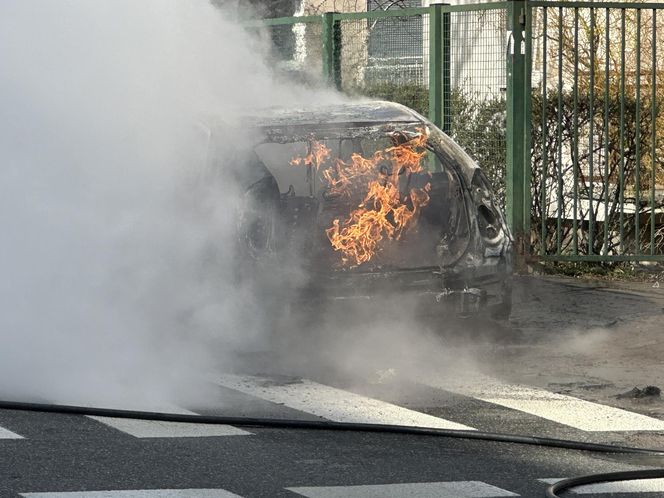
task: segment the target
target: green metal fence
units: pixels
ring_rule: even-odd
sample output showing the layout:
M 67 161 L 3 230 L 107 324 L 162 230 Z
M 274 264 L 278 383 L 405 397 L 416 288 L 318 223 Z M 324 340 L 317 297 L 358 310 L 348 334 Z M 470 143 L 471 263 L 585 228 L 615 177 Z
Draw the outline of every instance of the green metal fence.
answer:
M 533 47 L 530 57 L 532 68 L 533 139 L 531 212 L 534 252 L 545 259 L 566 260 L 664 260 L 664 69 L 661 39 L 664 34 L 664 4 L 621 3 L 531 2 L 529 6 Z
M 522 254 L 557 260 L 664 260 L 664 67 L 657 54 L 664 34 L 664 4 L 562 2 L 514 0 L 503 2 L 456 6 L 442 5 L 375 12 L 341 13 L 263 20 L 253 24 L 264 27 L 280 67 L 306 80 L 322 79 L 345 93 L 398 101 L 426 115 L 452 137 L 481 165 L 495 186 Z

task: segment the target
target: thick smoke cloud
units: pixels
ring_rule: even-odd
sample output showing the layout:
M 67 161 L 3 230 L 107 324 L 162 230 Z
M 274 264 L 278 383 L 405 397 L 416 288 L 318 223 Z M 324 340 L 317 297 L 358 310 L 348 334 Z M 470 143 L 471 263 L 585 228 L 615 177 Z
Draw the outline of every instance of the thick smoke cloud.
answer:
M 199 174 L 205 162 L 206 132 L 200 121 L 214 115 L 230 125 L 245 108 L 336 98 L 286 82 L 276 83 L 260 37 L 249 36 L 233 19 L 236 12 L 224 11 L 202 0 L 114 0 L 45 2 L 28 0 L 5 0 L 0 7 L 0 228 L 2 236 L 0 247 L 0 398 L 144 407 L 171 399 L 186 390 L 188 382 L 218 367 L 238 350 L 250 349 L 262 340 L 265 324 L 250 291 L 231 285 L 234 186 L 227 181 L 201 182 Z M 247 131 L 229 126 L 227 140 L 235 145 L 243 140 Z

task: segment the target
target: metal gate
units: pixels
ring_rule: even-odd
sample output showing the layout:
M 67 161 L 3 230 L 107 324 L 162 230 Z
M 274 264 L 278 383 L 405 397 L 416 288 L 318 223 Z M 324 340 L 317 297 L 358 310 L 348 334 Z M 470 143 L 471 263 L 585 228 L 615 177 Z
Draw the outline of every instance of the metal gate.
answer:
M 664 66 L 662 62 L 664 34 L 664 4 L 549 2 L 529 2 L 529 19 L 526 36 L 532 41 L 528 61 L 531 79 L 526 85 L 529 90 L 532 115 L 531 168 L 531 245 L 533 253 L 545 259 L 588 261 L 664 260 Z

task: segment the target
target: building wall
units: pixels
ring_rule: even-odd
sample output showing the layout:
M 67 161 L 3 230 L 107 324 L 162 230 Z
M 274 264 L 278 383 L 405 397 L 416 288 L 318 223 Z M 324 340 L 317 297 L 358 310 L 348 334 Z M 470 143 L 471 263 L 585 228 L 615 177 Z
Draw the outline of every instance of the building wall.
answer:
M 450 80 L 452 88 L 477 96 L 497 97 L 503 94 L 506 83 L 506 33 L 507 17 L 504 9 L 462 13 L 455 13 L 451 14 L 450 41 L 451 57 Z M 476 0 L 446 0 L 450 5 L 475 4 Z M 428 6 L 432 3 L 441 3 L 437 1 L 423 0 L 424 6 Z

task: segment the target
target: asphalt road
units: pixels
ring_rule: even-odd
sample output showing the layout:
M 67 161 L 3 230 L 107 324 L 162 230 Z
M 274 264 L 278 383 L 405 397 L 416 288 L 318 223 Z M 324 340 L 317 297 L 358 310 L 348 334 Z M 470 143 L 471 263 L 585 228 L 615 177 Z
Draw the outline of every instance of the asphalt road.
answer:
M 548 480 L 583 474 L 639 468 L 655 463 L 644 458 L 603 456 L 574 451 L 455 439 L 381 434 L 322 432 L 252 428 L 227 435 L 206 435 L 208 427 L 198 428 L 198 437 L 176 437 L 171 429 L 170 437 L 139 437 L 83 416 L 6 412 L 1 415 L 2 424 L 20 431 L 25 438 L 0 440 L 0 496 L 73 497 L 119 497 L 260 496 L 363 497 L 376 496 L 457 497 L 542 496 Z M 82 493 L 82 491 L 124 490 L 125 494 Z M 660 484 L 649 484 L 650 488 L 664 494 L 664 487 Z M 635 496 L 635 492 L 609 496 Z M 608 496 L 605 492 L 585 496 Z
M 543 436 L 591 442 L 663 447 L 664 421 L 661 399 L 639 400 L 614 397 L 634 384 L 657 383 L 660 344 L 661 296 L 647 288 L 609 289 L 601 285 L 562 280 L 528 281 L 521 282 L 521 295 L 509 330 L 468 330 L 467 341 L 448 337 L 416 347 L 392 341 L 347 342 L 337 337 L 315 354 L 298 355 L 298 363 L 281 349 L 248 353 L 231 369 L 202 380 L 207 395 L 202 399 L 146 408 L 177 413 L 396 424 Z M 451 438 L 155 422 L 5 410 L 0 412 L 0 497 L 75 498 L 289 496 L 332 497 L 457 497 L 542 496 L 548 481 L 585 474 L 664 466 L 664 459 L 607 454 Z M 664 479 L 637 483 L 619 483 L 586 489 L 584 496 L 613 497 L 664 496 Z M 645 348 L 650 354 L 641 354 L 639 368 L 633 368 L 634 353 Z M 616 368 L 601 368 L 608 356 Z M 326 355 L 334 345 L 336 355 Z

